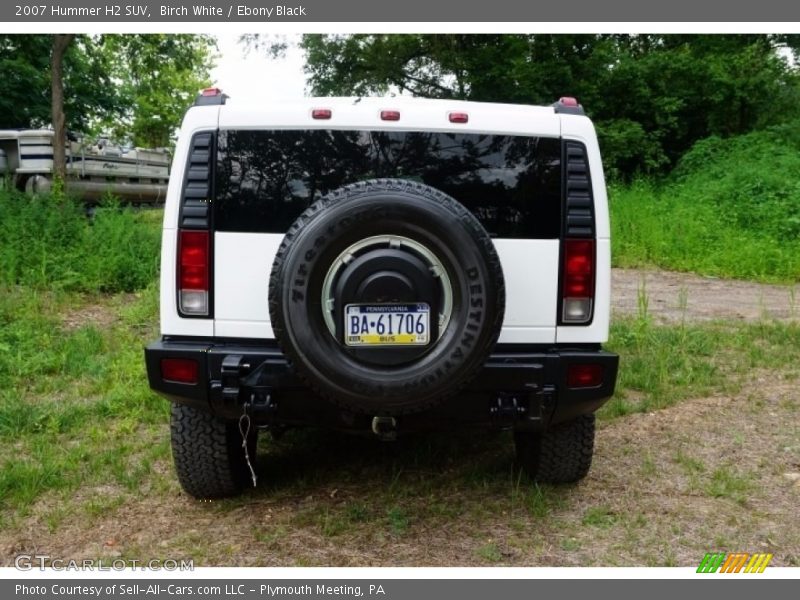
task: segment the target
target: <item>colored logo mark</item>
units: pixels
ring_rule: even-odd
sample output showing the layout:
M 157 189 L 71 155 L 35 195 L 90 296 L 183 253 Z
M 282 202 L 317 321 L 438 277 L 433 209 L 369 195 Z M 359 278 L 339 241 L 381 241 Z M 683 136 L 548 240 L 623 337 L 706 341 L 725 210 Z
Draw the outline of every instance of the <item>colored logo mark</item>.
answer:
M 753 554 L 747 553 L 707 553 L 697 568 L 697 573 L 737 573 L 741 572 L 746 573 L 763 573 L 766 568 L 773 557 L 772 553 L 757 553 Z

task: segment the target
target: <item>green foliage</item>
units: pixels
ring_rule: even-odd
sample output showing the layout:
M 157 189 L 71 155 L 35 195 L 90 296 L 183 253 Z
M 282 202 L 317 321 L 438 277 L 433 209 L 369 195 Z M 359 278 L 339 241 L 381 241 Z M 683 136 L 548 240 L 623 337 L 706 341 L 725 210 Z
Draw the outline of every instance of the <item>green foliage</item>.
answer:
M 207 85 L 212 62 L 213 39 L 207 35 L 181 34 L 79 35 L 68 48 L 64 64 L 65 111 L 67 128 L 84 134 L 110 130 L 118 139 L 129 139 L 139 146 L 162 147 L 170 145 L 171 137 L 198 90 Z M 51 123 L 50 72 L 51 35 L 6 35 L 0 35 L 0 78 L 4 83 L 4 93 L 0 99 L 0 128 L 44 127 Z
M 663 327 L 654 325 L 643 315 L 640 319 L 616 319 L 612 326 L 608 348 L 624 357 L 619 374 L 617 395 L 602 409 L 601 415 L 616 417 L 635 412 L 644 412 L 665 407 L 675 403 L 677 399 L 716 390 L 724 378 L 714 362 L 714 353 L 720 349 L 721 335 L 709 326 L 697 326 Z
M 46 127 L 51 121 L 50 72 L 51 35 L 23 35 L 5 34 L 0 36 L 0 78 L 4 83 L 4 91 L 0 101 L 0 128 Z M 67 50 L 64 61 L 65 110 L 67 128 L 80 131 L 87 129 L 96 119 L 111 118 L 121 112 L 123 99 L 113 81 L 108 57 L 102 52 L 99 40 L 89 35 L 79 35 Z
M 670 269 L 734 278 L 792 282 L 800 279 L 800 122 L 792 122 L 762 131 L 726 139 L 714 137 L 698 142 L 684 157 L 671 177 L 659 183 L 638 180 L 630 185 L 615 185 L 610 188 L 613 256 L 616 266 L 634 267 L 652 265 Z
M 160 240 L 158 224 L 148 222 L 145 214 L 110 204 L 97 208 L 94 218 L 87 218 L 83 206 L 66 198 L 55 196 L 29 197 L 16 192 L 0 191 L 0 285 L 23 285 L 31 287 L 92 292 L 133 291 L 149 284 L 158 273 L 158 251 Z
M 0 128 L 5 128 L 48 123 L 50 114 L 50 101 L 47 92 L 49 85 L 49 54 L 51 41 L 49 36 L 41 35 L 20 36 L 16 35 L 1 35 L 0 40 L 0 78 L 4 83 L 4 92 L 0 97 Z
M 613 178 L 639 173 L 665 172 L 696 141 L 710 135 L 727 136 L 746 132 L 798 113 L 797 74 L 777 48 L 795 40 L 780 36 L 754 35 L 534 35 L 394 34 L 324 35 L 305 35 L 301 44 L 307 55 L 306 71 L 314 92 L 323 95 L 363 95 L 394 90 L 419 96 L 547 105 L 565 94 L 579 97 L 597 126 L 608 171 Z
M 582 522 L 585 525 L 596 527 L 603 529 L 607 529 L 614 526 L 620 518 L 608 505 L 592 506 L 586 510 Z
M 740 504 L 745 505 L 749 494 L 752 490 L 753 484 L 750 477 L 737 473 L 735 467 L 728 465 L 715 469 L 706 485 L 706 492 L 709 496 L 717 498 L 731 498 Z
M 135 145 L 150 147 L 165 147 L 170 145 L 174 132 L 198 91 L 210 84 L 209 73 L 212 67 L 212 52 L 216 44 L 210 36 L 189 34 L 148 34 L 144 35 L 103 35 L 102 51 L 111 65 L 111 71 L 118 82 L 120 92 L 128 107 L 119 120 L 106 122 L 106 126 L 120 139 L 130 138 Z
M 502 561 L 503 557 L 502 553 L 496 543 L 490 542 L 483 546 L 479 547 L 476 551 L 476 555 L 480 558 L 492 563 L 496 563 Z

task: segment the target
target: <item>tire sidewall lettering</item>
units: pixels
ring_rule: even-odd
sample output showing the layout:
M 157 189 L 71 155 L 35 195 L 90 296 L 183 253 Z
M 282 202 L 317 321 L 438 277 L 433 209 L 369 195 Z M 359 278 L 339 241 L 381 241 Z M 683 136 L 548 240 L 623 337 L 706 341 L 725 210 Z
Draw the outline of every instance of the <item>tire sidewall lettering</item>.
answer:
M 499 335 L 504 305 L 502 270 L 493 244 L 476 219 L 457 202 L 422 184 L 395 185 L 379 182 L 373 185 L 355 184 L 333 192 L 330 200 L 322 200 L 299 219 L 279 251 L 270 284 L 270 298 L 283 287 L 282 302 L 271 302 L 271 314 L 279 343 L 300 374 L 321 394 L 348 409 L 369 414 L 399 414 L 416 411 L 452 394 L 479 370 Z M 443 258 L 457 298 L 447 332 L 436 342 L 446 347 L 432 346 L 430 351 L 394 376 L 360 364 L 357 371 L 348 372 L 349 365 L 356 369 L 357 358 L 336 352 L 331 341 L 315 344 L 321 335 L 330 335 L 326 328 L 318 330 L 323 321 L 319 312 L 320 298 L 313 297 L 329 267 L 327 261 L 353 241 L 387 233 L 382 224 L 388 223 L 392 232 L 392 222 L 411 223 L 413 227 L 399 227 L 397 235 L 410 235 Z M 418 213 L 408 209 L 422 206 L 422 201 L 439 205 L 439 210 L 423 209 Z M 413 232 L 423 232 L 420 238 Z

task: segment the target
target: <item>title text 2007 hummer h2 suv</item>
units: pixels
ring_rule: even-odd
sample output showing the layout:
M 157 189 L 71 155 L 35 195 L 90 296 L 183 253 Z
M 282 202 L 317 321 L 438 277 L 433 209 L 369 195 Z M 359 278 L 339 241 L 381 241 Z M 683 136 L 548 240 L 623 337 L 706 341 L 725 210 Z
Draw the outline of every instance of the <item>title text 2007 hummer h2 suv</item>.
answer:
M 473 425 L 513 429 L 519 465 L 538 481 L 570 483 L 587 475 L 594 447 L 594 411 L 613 393 L 619 357 L 601 349 L 609 328 L 610 248 L 606 189 L 594 127 L 574 98 L 564 98 L 548 107 L 401 98 L 344 99 L 311 98 L 288 105 L 239 106 L 215 88 L 203 92 L 185 116 L 174 158 L 163 222 L 161 281 L 161 339 L 145 348 L 150 387 L 172 400 L 172 447 L 179 480 L 189 495 L 206 498 L 236 494 L 251 479 L 257 430 L 313 425 L 392 438 L 405 432 Z

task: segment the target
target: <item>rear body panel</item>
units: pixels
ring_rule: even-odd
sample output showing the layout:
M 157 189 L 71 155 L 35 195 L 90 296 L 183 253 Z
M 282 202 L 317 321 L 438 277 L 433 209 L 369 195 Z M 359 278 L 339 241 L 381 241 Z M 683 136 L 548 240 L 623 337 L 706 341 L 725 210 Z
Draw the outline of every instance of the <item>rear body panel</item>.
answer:
M 234 105 L 193 107 L 186 115 L 175 154 L 173 172 L 179 174 L 188 160 L 189 142 L 195 133 L 240 130 L 265 130 L 418 131 L 508 135 L 575 140 L 584 144 L 591 167 L 597 270 L 593 319 L 589 325 L 558 325 L 561 239 L 493 239 L 502 263 L 506 284 L 506 312 L 499 343 L 528 344 L 577 344 L 606 342 L 608 334 L 610 303 L 610 249 L 607 198 L 596 137 L 590 120 L 584 116 L 556 114 L 553 108 L 404 98 L 382 99 L 313 98 L 291 105 L 240 107 Z M 283 234 L 215 230 L 212 240 L 212 318 L 190 318 L 179 316 L 176 300 L 176 247 L 183 177 L 171 177 L 166 202 L 162 243 L 161 296 L 161 331 L 163 335 L 201 337 L 229 337 L 268 340 L 273 338 L 267 304 L 269 274 Z M 470 120 L 465 124 L 449 123 L 448 114 L 453 111 L 467 112 Z M 400 121 L 381 121 L 380 110 L 400 110 Z M 331 108 L 331 119 L 312 120 L 313 108 Z
M 237 337 L 267 339 L 273 339 L 267 304 L 269 276 L 274 258 L 283 236 L 276 234 L 217 232 L 215 236 L 215 306 L 214 335 L 222 337 Z M 554 343 L 557 306 L 559 240 L 494 240 L 502 263 L 506 284 L 506 311 L 499 343 Z

